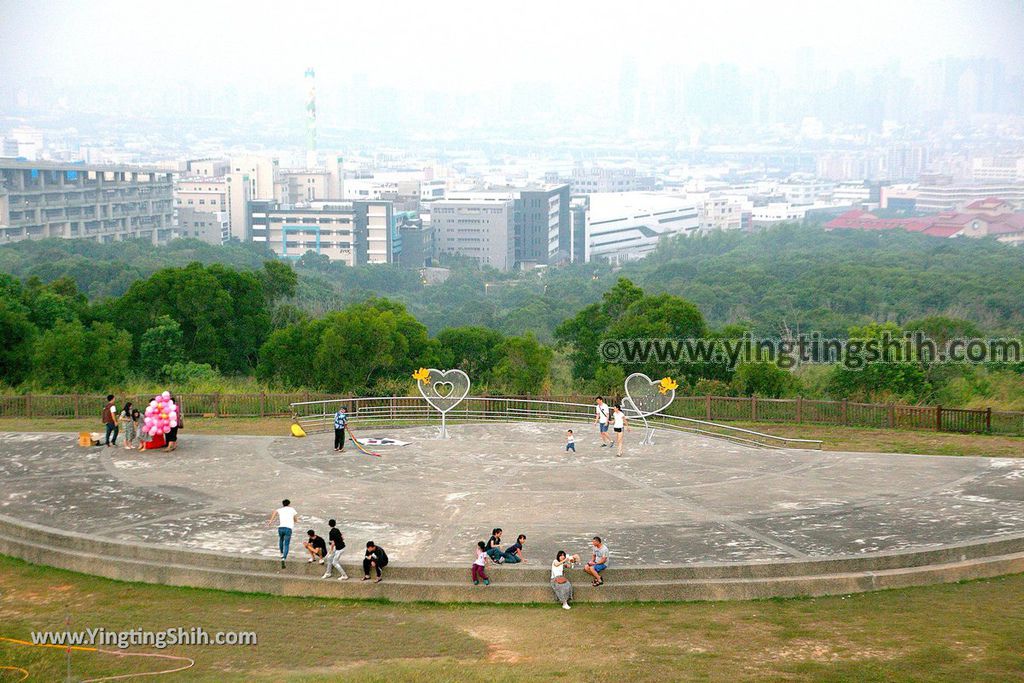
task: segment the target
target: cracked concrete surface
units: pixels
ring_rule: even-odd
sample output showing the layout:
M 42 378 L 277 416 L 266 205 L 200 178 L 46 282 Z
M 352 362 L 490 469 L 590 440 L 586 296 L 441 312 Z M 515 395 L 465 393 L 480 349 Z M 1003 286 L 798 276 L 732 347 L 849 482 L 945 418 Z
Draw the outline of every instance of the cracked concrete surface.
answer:
M 291 549 L 295 552 L 306 527 L 326 535 L 326 519 L 336 517 L 351 549 L 373 538 L 402 564 L 465 565 L 493 526 L 504 527 L 506 544 L 527 533 L 526 556 L 546 559 L 559 549 L 583 553 L 591 535 L 605 536 L 616 566 L 767 561 L 887 553 L 1024 534 L 1024 460 L 756 449 L 690 434 L 658 432 L 653 446 L 639 446 L 640 432 L 628 433 L 626 454 L 618 459 L 611 448 L 601 448 L 592 425 L 522 423 L 450 426 L 450 440 L 437 440 L 435 428 L 360 429 L 360 436 L 394 436 L 411 444 L 379 448 L 383 458 L 365 456 L 349 446 L 343 455 L 332 452 L 332 434 L 304 438 L 183 435 L 175 453 L 78 448 L 74 434 L 0 433 L 0 514 L 55 528 L 115 539 L 268 557 L 276 556 L 276 532 L 265 524 L 270 511 L 287 496 L 302 516 Z M 570 426 L 576 431 L 577 453 L 564 453 L 564 434 Z

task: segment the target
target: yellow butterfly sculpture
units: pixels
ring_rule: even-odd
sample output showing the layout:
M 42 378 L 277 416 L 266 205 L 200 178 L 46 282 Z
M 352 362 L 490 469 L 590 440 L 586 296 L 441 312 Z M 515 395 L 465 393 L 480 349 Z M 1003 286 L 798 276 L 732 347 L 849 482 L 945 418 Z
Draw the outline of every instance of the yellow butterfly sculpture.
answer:
M 426 368 L 420 368 L 412 374 L 412 377 L 419 382 L 425 384 L 429 384 L 430 371 Z
M 671 377 L 665 377 L 660 380 L 659 385 L 659 393 L 663 395 L 678 388 L 678 383 L 674 381 Z

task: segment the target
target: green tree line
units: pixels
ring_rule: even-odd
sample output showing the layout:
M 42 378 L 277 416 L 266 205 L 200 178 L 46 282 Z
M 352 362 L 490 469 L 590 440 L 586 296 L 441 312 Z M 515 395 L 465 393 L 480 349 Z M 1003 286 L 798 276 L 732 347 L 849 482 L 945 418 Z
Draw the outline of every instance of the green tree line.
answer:
M 350 268 L 309 253 L 291 264 L 276 260 L 259 246 L 234 244 L 216 247 L 184 239 L 160 248 L 130 242 L 107 245 L 75 240 L 48 240 L 0 246 L 0 333 L 5 342 L 0 352 L 3 383 L 12 389 L 49 391 L 94 390 L 131 380 L 184 384 L 242 378 L 270 387 L 319 389 L 359 393 L 408 391 L 408 369 L 424 365 L 465 368 L 479 388 L 506 393 L 613 391 L 630 371 L 677 378 L 684 392 L 771 396 L 797 396 L 1024 407 L 1020 368 L 991 364 L 980 366 L 925 366 L 909 362 L 865 371 L 812 365 L 789 370 L 764 362 L 731 368 L 710 362 L 670 366 L 603 363 L 596 351 L 603 340 L 629 338 L 738 337 L 744 333 L 773 338 L 817 330 L 827 336 L 861 338 L 895 330 L 924 330 L 931 336 L 1020 336 L 1024 325 L 1024 261 L 1020 250 L 988 240 L 938 240 L 911 234 L 830 233 L 806 227 L 784 226 L 758 234 L 720 234 L 664 242 L 649 258 L 617 268 L 598 262 L 509 274 L 455 264 L 444 284 L 426 285 L 417 270 L 389 265 Z

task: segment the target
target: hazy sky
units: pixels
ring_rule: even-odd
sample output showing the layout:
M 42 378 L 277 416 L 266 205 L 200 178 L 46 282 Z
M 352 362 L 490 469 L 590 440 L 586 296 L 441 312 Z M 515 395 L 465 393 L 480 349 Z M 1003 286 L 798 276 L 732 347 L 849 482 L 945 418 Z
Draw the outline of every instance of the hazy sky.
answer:
M 1024 71 L 1024 0 L 875 0 L 643 2 L 600 1 L 432 2 L 397 0 L 386 2 L 319 1 L 282 2 L 194 0 L 145 1 L 0 0 L 0 77 L 20 82 L 33 77 L 52 78 L 55 82 L 175 81 L 192 86 L 253 80 L 275 83 L 299 80 L 306 65 L 315 65 L 323 83 L 339 82 L 359 73 L 375 85 L 458 90 L 477 88 L 499 80 L 559 81 L 565 79 L 616 77 L 622 60 L 631 59 L 641 74 L 654 73 L 661 65 L 733 62 L 750 69 L 792 66 L 798 48 L 810 47 L 819 66 L 856 70 L 898 59 L 910 69 L 947 56 L 990 56 L 1002 58 L 1011 72 Z

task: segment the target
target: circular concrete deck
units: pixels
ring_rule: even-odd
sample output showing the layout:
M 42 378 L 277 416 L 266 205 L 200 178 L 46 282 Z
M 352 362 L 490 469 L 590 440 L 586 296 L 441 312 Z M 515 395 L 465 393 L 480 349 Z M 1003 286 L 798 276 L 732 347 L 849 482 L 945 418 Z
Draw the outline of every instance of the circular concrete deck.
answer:
M 348 543 L 350 563 L 368 538 L 386 548 L 394 565 L 468 567 L 476 541 L 485 540 L 492 526 L 504 527 L 506 541 L 527 533 L 526 556 L 544 567 L 558 549 L 584 553 L 591 535 L 602 535 L 610 547 L 613 567 L 772 562 L 884 554 L 942 547 L 1024 534 L 1024 460 L 755 449 L 688 434 L 659 432 L 654 445 L 641 447 L 635 430 L 623 458 L 600 446 L 591 425 L 576 425 L 578 453 L 564 453 L 565 425 L 518 423 L 453 426 L 450 440 L 437 441 L 435 428 L 360 429 L 360 436 L 393 436 L 410 444 L 378 448 L 383 458 L 368 457 L 349 447 L 345 454 L 333 454 L 329 434 L 297 439 L 182 434 L 181 448 L 174 453 L 78 448 L 73 434 L 0 434 L 0 515 L 54 529 L 117 541 L 276 558 L 276 532 L 265 525 L 269 512 L 287 496 L 302 516 L 299 532 L 311 527 L 325 535 L 327 518 L 336 517 Z M 291 551 L 301 552 L 298 532 Z

